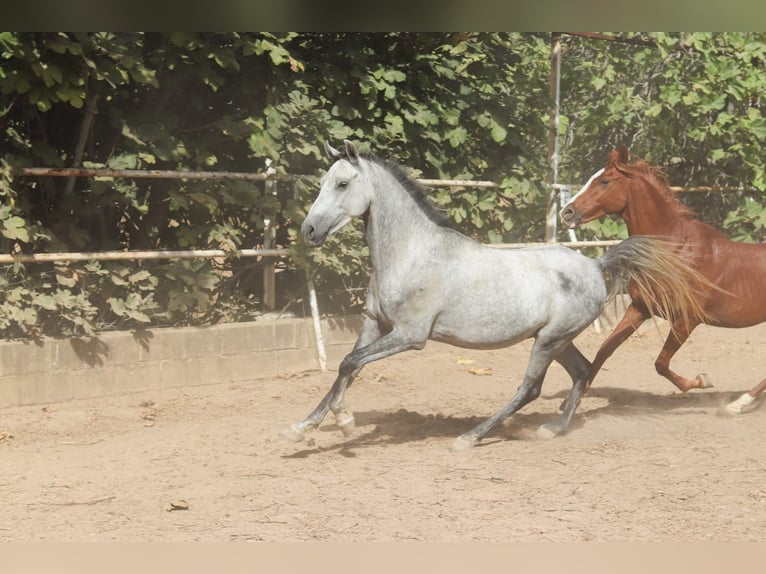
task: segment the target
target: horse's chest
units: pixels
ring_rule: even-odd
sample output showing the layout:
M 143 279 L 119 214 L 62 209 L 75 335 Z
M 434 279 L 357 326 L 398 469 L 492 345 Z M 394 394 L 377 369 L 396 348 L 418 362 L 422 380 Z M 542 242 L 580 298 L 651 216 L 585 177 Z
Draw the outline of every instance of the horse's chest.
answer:
M 382 319 L 393 322 L 402 317 L 432 313 L 435 304 L 440 298 L 435 297 L 427 282 L 423 281 L 414 281 L 410 278 L 379 277 L 375 280 L 371 281 L 368 306 L 372 303 L 372 311 Z

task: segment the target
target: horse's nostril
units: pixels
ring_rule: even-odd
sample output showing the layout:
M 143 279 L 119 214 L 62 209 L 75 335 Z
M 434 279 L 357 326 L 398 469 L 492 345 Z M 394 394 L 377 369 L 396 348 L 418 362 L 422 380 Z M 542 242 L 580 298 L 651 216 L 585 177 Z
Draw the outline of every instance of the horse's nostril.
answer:
M 567 220 L 573 217 L 574 213 L 574 210 L 570 207 L 566 207 L 561 210 L 561 211 L 560 215 L 563 220 Z
M 312 226 L 307 226 L 304 231 L 304 236 L 307 238 L 313 238 L 315 234 L 315 228 Z

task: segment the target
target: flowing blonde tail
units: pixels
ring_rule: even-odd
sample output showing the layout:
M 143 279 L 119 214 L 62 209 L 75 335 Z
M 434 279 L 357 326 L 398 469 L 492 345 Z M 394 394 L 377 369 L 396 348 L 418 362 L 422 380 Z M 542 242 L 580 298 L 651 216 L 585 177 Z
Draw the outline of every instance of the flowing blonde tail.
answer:
M 603 272 L 609 283 L 609 299 L 613 298 L 617 293 L 630 287 L 634 288 L 652 315 L 662 317 L 672 323 L 679 321 L 687 325 L 695 325 L 708 319 L 703 304 L 705 293 L 711 289 L 721 289 L 687 264 L 683 258 L 676 253 L 673 242 L 663 238 L 648 236 L 632 236 L 608 251 L 600 260 Z

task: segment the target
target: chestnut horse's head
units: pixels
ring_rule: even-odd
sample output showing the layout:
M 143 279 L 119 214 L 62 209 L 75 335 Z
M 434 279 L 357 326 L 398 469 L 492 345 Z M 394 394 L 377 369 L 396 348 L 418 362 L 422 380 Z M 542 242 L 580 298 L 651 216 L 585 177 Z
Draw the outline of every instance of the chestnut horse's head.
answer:
M 560 211 L 560 217 L 565 227 L 572 228 L 596 219 L 608 214 L 621 213 L 627 204 L 628 198 L 630 176 L 624 169 L 629 160 L 628 149 L 621 145 L 620 150 L 613 150 L 610 155 L 608 165 L 594 174 L 582 188 Z

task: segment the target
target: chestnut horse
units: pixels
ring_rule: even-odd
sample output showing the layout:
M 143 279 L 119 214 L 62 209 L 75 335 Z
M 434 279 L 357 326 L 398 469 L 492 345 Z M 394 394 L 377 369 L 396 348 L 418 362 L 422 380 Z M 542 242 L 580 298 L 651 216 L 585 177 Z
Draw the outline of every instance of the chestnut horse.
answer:
M 656 372 L 668 379 L 682 391 L 709 386 L 706 375 L 701 374 L 690 380 L 669 369 L 670 361 L 696 326 L 702 322 L 719 327 L 742 328 L 766 321 L 766 244 L 744 243 L 731 241 L 711 226 L 693 218 L 691 211 L 675 198 L 663 173 L 657 168 L 641 160 L 629 162 L 627 148 L 611 151 L 607 166 L 592 176 L 583 188 L 561 209 L 560 216 L 566 227 L 572 228 L 609 214 L 619 214 L 626 222 L 629 235 L 652 235 L 666 237 L 677 242 L 679 252 L 686 261 L 710 281 L 711 285 L 698 291 L 706 316 L 700 320 L 671 319 L 671 330 L 655 363 Z M 621 320 L 599 349 L 593 363 L 588 386 L 606 360 L 651 314 L 642 298 L 631 290 L 632 301 Z M 729 412 L 740 413 L 752 409 L 755 398 L 766 388 L 766 378 L 726 407 Z

